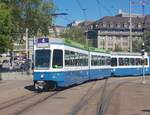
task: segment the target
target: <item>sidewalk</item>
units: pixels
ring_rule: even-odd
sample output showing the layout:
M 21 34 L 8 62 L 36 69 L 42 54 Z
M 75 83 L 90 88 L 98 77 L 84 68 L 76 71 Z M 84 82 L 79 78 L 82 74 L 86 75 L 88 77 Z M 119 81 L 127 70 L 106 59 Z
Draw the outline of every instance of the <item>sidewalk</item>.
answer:
M 29 75 L 25 72 L 21 73 L 23 72 L 2 72 L 4 73 L 0 73 L 0 80 L 32 80 L 33 77 L 31 72 Z

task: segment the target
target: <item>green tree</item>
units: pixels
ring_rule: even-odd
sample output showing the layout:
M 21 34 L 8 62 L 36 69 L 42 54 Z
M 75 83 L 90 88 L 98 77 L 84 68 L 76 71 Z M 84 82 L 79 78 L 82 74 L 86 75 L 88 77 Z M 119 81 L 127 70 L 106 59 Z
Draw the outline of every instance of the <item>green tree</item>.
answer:
M 86 44 L 86 37 L 84 33 L 85 33 L 84 30 L 78 27 L 73 27 L 66 29 L 67 30 L 63 33 L 61 33 L 60 37 L 61 35 L 61 37 L 70 39 L 83 44 Z
M 51 24 L 52 22 L 52 18 L 50 14 L 51 10 L 53 9 L 53 5 L 50 3 L 45 2 L 42 0 L 26 0 L 25 2 L 23 5 L 23 7 L 25 3 L 25 5 L 26 6 L 23 10 L 24 14 L 25 12 L 25 17 L 23 18 L 24 22 L 24 23 L 23 27 L 26 28 L 26 27 L 29 28 L 29 35 L 33 35 L 32 34 L 36 35 L 39 30 L 43 35 L 48 35 L 48 28 Z
M 12 42 L 11 35 L 10 37 L 12 27 L 12 23 L 11 19 L 12 19 L 10 11 L 6 5 L 7 4 L 1 3 L 0 4 L 0 53 L 7 51 L 8 49 L 12 49 Z
M 142 41 L 140 40 L 135 40 L 132 42 L 133 48 L 133 52 L 140 52 L 141 51 L 141 47 Z
M 16 36 L 19 37 L 16 35 L 23 36 L 27 27 L 29 30 L 29 36 L 37 35 L 38 31 L 40 31 L 44 36 L 44 34 L 48 34 L 48 27 L 52 22 L 52 18 L 50 14 L 53 11 L 54 5 L 50 2 L 43 0 L 6 0 L 2 0 L 2 2 L 7 4 L 7 5 L 11 10 L 11 14 L 13 18 L 13 30 L 12 32 L 14 38 Z
M 143 37 L 143 41 L 145 44 L 145 51 L 149 53 L 150 53 L 150 31 L 148 31 L 144 33 Z M 141 44 L 140 47 L 142 44 L 141 42 Z
M 8 44 L 19 41 L 21 41 L 25 33 L 26 28 L 28 28 L 29 32 L 29 37 L 36 36 L 39 31 L 41 32 L 41 35 L 48 35 L 48 28 L 51 24 L 52 23 L 52 19 L 51 15 L 50 15 L 53 10 L 54 6 L 52 3 L 45 0 L 0 0 L 1 7 L 0 10 L 0 22 L 1 26 L 0 27 L 1 31 L 0 32 L 1 39 L 0 46 L 1 44 L 0 50 L 4 50 L 11 47 L 12 49 L 12 45 L 6 45 Z M 13 39 L 10 39 L 11 38 Z

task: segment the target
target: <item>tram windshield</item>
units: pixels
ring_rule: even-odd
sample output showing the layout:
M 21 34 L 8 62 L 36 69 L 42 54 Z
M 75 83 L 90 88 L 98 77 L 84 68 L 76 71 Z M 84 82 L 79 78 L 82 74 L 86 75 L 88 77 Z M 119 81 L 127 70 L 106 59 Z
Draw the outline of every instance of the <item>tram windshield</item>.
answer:
M 51 52 L 50 50 L 36 50 L 35 55 L 35 68 L 40 69 L 45 68 L 43 69 L 48 69 L 50 67 L 50 63 L 51 55 L 50 56 Z
M 53 64 L 52 62 L 53 68 L 62 68 L 63 66 L 63 51 L 58 49 L 55 49 L 53 52 Z

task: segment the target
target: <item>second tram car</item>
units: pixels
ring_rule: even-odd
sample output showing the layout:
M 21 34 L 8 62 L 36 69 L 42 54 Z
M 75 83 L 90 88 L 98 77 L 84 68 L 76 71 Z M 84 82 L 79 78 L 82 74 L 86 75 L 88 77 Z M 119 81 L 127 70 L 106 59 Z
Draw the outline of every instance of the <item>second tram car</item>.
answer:
M 112 74 L 114 76 L 129 76 L 142 75 L 144 70 L 145 75 L 146 74 L 150 74 L 149 59 L 149 57 L 145 55 L 143 58 L 140 53 L 132 53 L 126 52 L 128 53 L 122 52 L 112 52 L 111 54 L 111 58 Z M 143 64 L 144 62 L 144 66 Z
M 75 84 L 79 84 L 86 81 L 94 79 L 99 79 L 111 76 L 111 56 L 109 52 L 102 50 L 94 48 L 89 48 L 82 45 L 74 42 L 70 40 L 54 38 L 55 39 L 45 38 L 40 38 L 36 40 L 36 43 L 34 47 L 34 74 L 33 72 L 34 78 L 33 78 L 35 89 L 51 88 L 62 87 L 66 87 Z

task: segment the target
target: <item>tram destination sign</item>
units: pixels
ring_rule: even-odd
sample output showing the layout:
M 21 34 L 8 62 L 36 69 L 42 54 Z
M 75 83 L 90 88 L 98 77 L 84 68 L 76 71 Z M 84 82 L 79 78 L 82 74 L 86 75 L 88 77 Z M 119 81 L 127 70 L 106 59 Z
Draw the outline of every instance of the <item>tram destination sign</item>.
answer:
M 48 47 L 49 45 L 49 38 L 38 38 L 37 41 L 37 47 Z

